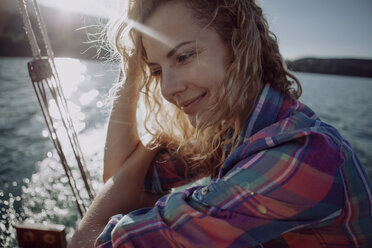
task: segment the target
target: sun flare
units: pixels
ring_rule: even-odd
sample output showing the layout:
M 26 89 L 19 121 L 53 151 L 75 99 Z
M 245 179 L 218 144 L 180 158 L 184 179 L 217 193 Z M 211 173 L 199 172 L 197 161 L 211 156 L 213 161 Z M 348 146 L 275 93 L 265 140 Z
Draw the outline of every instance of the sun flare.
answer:
M 127 1 L 115 1 L 93 0 L 81 0 L 77 1 L 73 0 L 63 0 L 65 1 L 57 0 L 38 0 L 38 4 L 58 9 L 63 11 L 74 12 L 82 13 L 95 16 L 107 17 L 115 10 L 119 9 L 118 5 L 122 6 L 126 4 Z

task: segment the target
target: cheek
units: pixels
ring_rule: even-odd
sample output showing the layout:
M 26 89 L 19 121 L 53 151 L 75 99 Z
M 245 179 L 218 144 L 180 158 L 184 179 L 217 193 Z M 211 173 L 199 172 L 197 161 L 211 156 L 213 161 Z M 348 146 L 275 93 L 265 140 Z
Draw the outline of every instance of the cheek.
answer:
M 219 92 L 222 88 L 223 81 L 225 80 L 226 74 L 224 68 L 220 68 L 220 70 L 214 70 L 210 71 L 208 77 L 209 75 L 207 82 L 207 86 L 211 94 L 214 96 L 218 95 Z
M 210 90 L 215 92 L 219 90 L 222 84 L 225 79 L 227 72 L 227 70 L 226 61 L 221 58 L 222 57 L 216 56 L 211 56 L 207 59 L 206 59 L 202 66 L 200 66 L 200 71 L 203 77 L 205 82 Z
M 160 91 L 163 98 L 168 102 L 174 104 L 176 104 L 172 98 L 170 97 L 169 96 L 166 92 L 166 90 L 160 80 Z
M 207 88 L 211 90 L 215 91 L 221 83 L 224 77 L 224 72 L 222 72 L 220 68 L 214 66 L 213 63 L 204 62 L 203 64 L 196 62 L 196 66 L 190 70 L 188 74 L 190 79 L 197 85 L 202 88 Z

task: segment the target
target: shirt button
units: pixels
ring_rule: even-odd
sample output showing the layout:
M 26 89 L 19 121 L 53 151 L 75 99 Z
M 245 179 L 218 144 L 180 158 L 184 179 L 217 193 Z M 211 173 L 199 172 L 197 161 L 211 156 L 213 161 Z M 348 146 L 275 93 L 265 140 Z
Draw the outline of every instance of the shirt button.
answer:
M 204 187 L 203 189 L 202 187 L 201 193 L 202 195 L 206 195 L 209 191 L 208 187 Z

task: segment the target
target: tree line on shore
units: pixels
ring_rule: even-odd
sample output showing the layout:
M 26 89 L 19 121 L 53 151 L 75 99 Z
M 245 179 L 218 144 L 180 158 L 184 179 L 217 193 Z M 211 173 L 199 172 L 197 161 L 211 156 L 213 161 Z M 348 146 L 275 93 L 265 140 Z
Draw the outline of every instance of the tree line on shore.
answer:
M 95 17 L 74 13 L 59 11 L 55 9 L 45 7 L 41 7 L 41 11 L 47 28 L 48 35 L 50 39 L 52 47 L 56 57 L 70 57 L 88 59 L 97 59 L 107 55 L 97 53 L 100 43 L 98 38 L 105 24 L 106 20 Z M 31 49 L 24 29 L 24 25 L 20 14 L 3 11 L 0 14 L 0 56 L 16 57 L 32 57 Z M 38 43 L 43 45 L 42 39 L 35 16 L 30 12 L 30 18 Z M 40 44 L 41 53 L 46 54 L 45 50 Z
M 288 68 L 293 71 L 315 73 L 340 75 L 351 76 L 368 77 L 372 77 L 372 60 L 368 59 L 342 58 L 326 58 L 328 59 L 320 58 L 303 58 L 291 61 L 286 61 Z

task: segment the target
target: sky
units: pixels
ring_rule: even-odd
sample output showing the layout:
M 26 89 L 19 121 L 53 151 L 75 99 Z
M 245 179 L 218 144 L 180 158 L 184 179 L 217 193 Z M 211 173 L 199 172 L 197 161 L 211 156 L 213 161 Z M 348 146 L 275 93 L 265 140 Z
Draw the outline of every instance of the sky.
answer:
M 349 57 L 372 58 L 372 0 L 260 0 L 261 4 L 273 31 L 278 37 L 280 48 L 283 55 L 287 58 L 294 58 L 307 56 L 330 57 Z
M 319 57 L 326 58 L 330 57 L 345 58 L 367 58 L 372 59 L 372 0 L 257 0 L 263 8 L 265 15 L 269 22 L 271 29 L 277 36 L 281 53 L 287 59 L 294 59 L 304 57 Z M 66 10 L 86 13 L 94 15 L 106 16 L 110 13 L 111 9 L 115 9 L 118 0 L 38 0 L 39 4 Z M 0 0 L 0 2 L 14 1 L 16 0 Z M 122 3 L 126 0 L 121 0 Z

